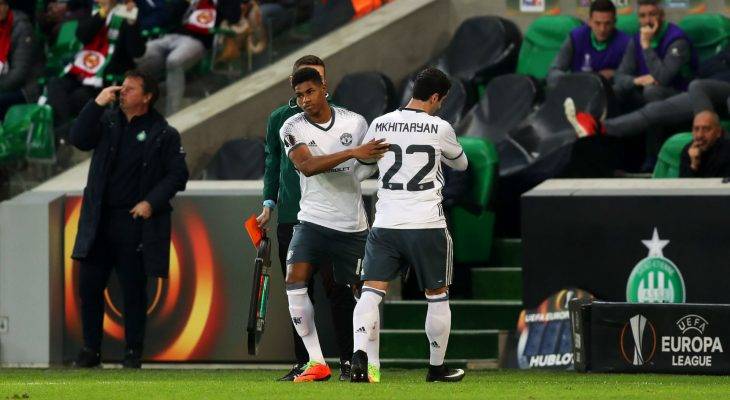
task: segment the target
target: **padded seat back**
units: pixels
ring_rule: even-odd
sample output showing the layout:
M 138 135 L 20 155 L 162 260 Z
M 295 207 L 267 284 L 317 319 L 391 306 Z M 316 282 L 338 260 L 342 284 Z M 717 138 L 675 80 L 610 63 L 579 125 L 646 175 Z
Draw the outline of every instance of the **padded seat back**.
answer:
M 394 108 L 394 90 L 393 85 L 389 78 L 377 72 L 361 72 L 345 75 L 335 90 L 333 96 L 333 102 L 347 109 L 362 115 L 366 119 L 369 125 L 373 119 L 386 113 Z
M 653 172 L 652 178 L 678 178 L 679 176 L 681 153 L 685 146 L 692 141 L 692 133 L 678 133 L 666 140 L 661 149 L 658 155 L 658 159 Z
M 553 61 L 571 30 L 583 24 L 577 17 L 557 15 L 559 16 L 542 16 L 536 19 L 529 27 L 525 35 L 519 55 L 517 69 L 517 73 L 529 75 L 539 79 L 545 79 L 550 65 Z
M 703 61 L 727 48 L 730 43 L 730 19 L 720 14 L 697 14 L 685 16 L 680 22 L 679 25 L 691 39 L 694 47 L 698 53 L 700 61 Z

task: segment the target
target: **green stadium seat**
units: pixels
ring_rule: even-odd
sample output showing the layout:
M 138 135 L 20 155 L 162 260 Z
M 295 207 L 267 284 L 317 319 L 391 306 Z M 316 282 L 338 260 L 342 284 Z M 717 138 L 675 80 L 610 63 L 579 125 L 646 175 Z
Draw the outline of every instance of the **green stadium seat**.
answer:
M 451 212 L 451 222 L 454 245 L 454 259 L 455 263 L 469 264 L 486 263 L 489 259 L 493 237 L 495 214 L 490 208 L 490 202 L 493 195 L 498 172 L 498 156 L 495 146 L 490 142 L 484 139 L 476 137 L 458 137 L 468 159 L 474 180 L 470 195 L 470 203 L 479 207 L 478 213 L 474 214 L 475 209 L 469 211 L 463 207 L 454 207 Z
M 687 15 L 680 21 L 679 25 L 691 39 L 701 61 L 705 60 L 725 49 L 730 43 L 730 19 L 720 14 L 697 14 L 695 15 Z
M 532 76 L 539 79 L 545 79 L 550 65 L 556 56 L 562 44 L 568 36 L 571 30 L 583 24 L 577 17 L 557 15 L 559 16 L 542 16 L 536 19 L 528 28 L 523 41 L 519 56 L 517 68 L 517 73 Z
M 692 141 L 692 133 L 678 133 L 669 138 L 662 147 L 659 153 L 657 162 L 652 177 L 660 179 L 665 178 L 675 178 L 679 177 L 679 173 L 681 154 L 682 151 L 685 146 Z
M 51 162 L 55 160 L 55 139 L 53 131 L 53 113 L 51 107 L 47 105 L 31 104 L 20 104 L 12 107 L 7 111 L 3 125 L 3 135 L 11 146 L 13 157 L 25 157 L 33 161 L 47 161 Z
M 636 14 L 632 13 L 627 15 L 618 15 L 616 27 L 620 30 L 629 35 L 633 35 L 639 32 L 640 26 L 638 18 Z
M 60 28 L 56 41 L 48 50 L 46 66 L 48 74 L 53 75 L 59 75 L 63 69 L 73 58 L 78 51 L 83 46 L 76 36 L 76 31 L 78 24 L 78 20 L 72 20 L 63 23 Z

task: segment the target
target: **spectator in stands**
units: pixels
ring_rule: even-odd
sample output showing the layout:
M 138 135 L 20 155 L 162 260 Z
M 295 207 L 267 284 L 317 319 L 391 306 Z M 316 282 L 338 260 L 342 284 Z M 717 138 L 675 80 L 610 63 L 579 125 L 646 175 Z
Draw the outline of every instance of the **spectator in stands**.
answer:
M 294 16 L 291 9 L 296 6 L 296 2 L 291 0 L 262 0 L 258 2 L 264 24 L 266 28 L 271 30 L 271 35 L 273 36 L 285 30 L 292 25 Z
M 211 47 L 214 36 L 213 29 L 224 20 L 231 21 L 238 21 L 240 17 L 240 0 L 173 0 L 170 4 L 169 20 L 174 27 L 170 32 L 157 39 L 149 41 L 144 56 L 138 60 L 139 68 L 159 76 L 166 72 L 166 96 L 165 113 L 170 115 L 180 110 L 185 90 L 185 71 L 193 67 L 205 56 L 206 50 Z
M 136 4 L 139 10 L 139 14 L 138 18 L 140 26 L 141 32 L 150 31 L 155 28 L 165 28 L 168 24 L 168 10 L 166 6 L 166 0 L 136 0 Z
M 0 0 L 0 119 L 4 118 L 6 111 L 13 105 L 21 103 L 37 101 L 39 93 L 39 86 L 37 80 L 42 74 L 43 68 L 40 47 L 34 38 L 33 28 L 27 16 L 21 11 L 11 9 L 8 0 Z
M 145 334 L 147 303 L 147 277 L 164 278 L 168 276 L 170 247 L 171 211 L 170 202 L 177 192 L 185 189 L 188 173 L 179 133 L 153 107 L 159 91 L 156 81 L 149 75 L 136 71 L 126 73 L 122 86 L 111 86 L 102 90 L 97 97 L 86 104 L 71 130 L 70 142 L 82 151 L 93 151 L 72 258 L 80 262 L 79 290 L 84 344 L 75 363 L 77 367 L 88 368 L 99 366 L 103 332 L 104 294 L 112 270 L 116 272 L 123 294 L 125 336 L 126 345 L 123 362 L 124 368 L 140 368 Z M 118 99 L 119 107 L 106 109 Z
M 87 17 L 91 12 L 93 2 L 88 0 L 75 0 L 57 1 L 48 1 L 45 11 L 38 16 L 38 24 L 42 32 L 47 38 L 49 43 L 55 43 L 60 28 L 63 23 L 68 21 L 81 19 Z
M 641 28 L 628 46 L 615 78 L 615 88 L 619 97 L 641 105 L 650 102 L 664 99 L 686 89 L 698 65 L 697 55 L 689 39 L 683 31 L 675 24 L 666 22 L 664 13 L 659 0 L 638 0 L 638 15 Z
M 250 70 L 252 67 L 253 57 L 262 53 L 267 48 L 267 32 L 259 5 L 256 0 L 241 0 L 241 12 L 239 21 L 222 21 L 221 28 L 233 31 L 235 36 L 227 36 L 223 38 L 223 49 L 217 57 L 215 63 L 221 63 L 230 62 L 241 58 L 241 51 L 246 52 Z
M 683 149 L 680 162 L 680 177 L 730 177 L 730 142 L 726 139 L 717 114 L 710 111 L 703 111 L 695 116 L 692 129 L 692 141 Z
M 616 8 L 611 0 L 595 0 L 590 6 L 588 24 L 577 28 L 573 30 L 563 44 L 548 73 L 547 80 L 549 86 L 554 87 L 561 76 L 571 72 L 596 72 L 612 83 L 615 72 L 622 60 L 628 44 L 631 40 L 629 36 L 616 29 Z
M 276 233 L 279 246 L 279 257 L 282 273 L 286 275 L 286 253 L 292 238 L 294 226 L 298 223 L 299 202 L 301 197 L 299 175 L 287 154 L 279 136 L 279 131 L 287 119 L 302 112 L 294 98 L 272 112 L 268 120 L 266 135 L 264 184 L 262 213 L 257 217 L 258 225 L 264 228 L 268 225 L 274 208 L 278 207 Z M 340 356 L 341 373 L 340 380 L 349 380 L 351 358 L 353 345 L 352 326 L 352 313 L 355 307 L 351 289 L 347 286 L 334 281 L 332 265 L 325 265 L 318 268 L 331 309 Z M 296 376 L 302 373 L 309 359 L 309 355 L 300 337 L 292 325 L 296 363 L 279 381 L 293 381 Z M 293 72 L 303 68 L 312 68 L 318 71 L 326 83 L 325 64 L 318 56 L 306 55 L 294 62 Z M 310 298 L 314 302 L 312 290 L 308 291 Z M 310 289 L 315 286 L 308 284 Z
M 71 119 L 78 114 L 87 102 L 96 96 L 104 85 L 121 81 L 124 73 L 135 67 L 134 58 L 144 54 L 144 40 L 141 36 L 138 21 L 120 16 L 132 13 L 134 2 L 128 2 L 124 5 L 117 5 L 117 0 L 97 0 L 99 7 L 98 12 L 79 21 L 76 36 L 84 46 L 76 55 L 73 62 L 66 67 L 66 73 L 61 77 L 51 79 L 48 84 L 48 103 L 53 107 L 56 119 L 57 136 L 63 139 L 67 134 Z

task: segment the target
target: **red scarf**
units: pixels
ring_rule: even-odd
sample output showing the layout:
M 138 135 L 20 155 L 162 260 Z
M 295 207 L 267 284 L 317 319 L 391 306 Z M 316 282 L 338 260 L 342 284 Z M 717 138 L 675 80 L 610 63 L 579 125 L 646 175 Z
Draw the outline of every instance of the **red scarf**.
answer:
M 100 87 L 104 84 L 101 76 L 106 65 L 107 59 L 113 56 L 114 48 L 114 43 L 118 37 L 122 19 L 109 15 L 105 23 L 90 42 L 85 45 L 76 55 L 73 62 L 66 68 L 66 72 L 74 75 L 81 80 L 86 85 Z
M 215 26 L 217 14 L 216 7 L 216 0 L 193 0 L 189 8 L 184 17 L 184 28 L 192 33 L 200 35 L 209 35 Z
M 13 23 L 14 16 L 12 10 L 9 10 L 6 19 L 0 23 L 0 61 L 1 65 L 0 70 L 0 74 L 6 73 L 8 69 L 8 61 L 11 44 L 12 31 Z

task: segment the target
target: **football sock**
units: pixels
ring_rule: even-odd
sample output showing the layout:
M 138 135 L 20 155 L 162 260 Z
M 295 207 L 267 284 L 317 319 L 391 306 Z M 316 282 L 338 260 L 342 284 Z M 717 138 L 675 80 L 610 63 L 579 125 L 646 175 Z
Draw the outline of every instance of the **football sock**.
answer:
M 426 295 L 428 305 L 425 326 L 425 330 L 429 341 L 430 353 L 430 364 L 434 366 L 438 366 L 443 364 L 448 343 L 451 326 L 451 310 L 450 312 L 448 293 L 434 295 Z
M 379 334 L 379 311 L 378 307 L 384 296 L 385 292 L 370 287 L 364 286 L 360 298 L 355 307 L 353 314 L 353 344 L 354 342 L 353 351 L 357 351 L 361 350 L 368 353 L 368 361 L 371 362 L 371 353 L 374 346 L 377 350 L 378 340 L 373 346 L 372 342 L 373 334 Z M 374 358 L 379 359 L 377 352 Z
M 308 352 L 310 361 L 314 361 L 325 364 L 325 360 L 321 350 L 314 319 L 314 308 L 308 295 L 306 285 L 298 284 L 287 285 L 287 294 L 291 318 L 297 332 L 300 336 Z

